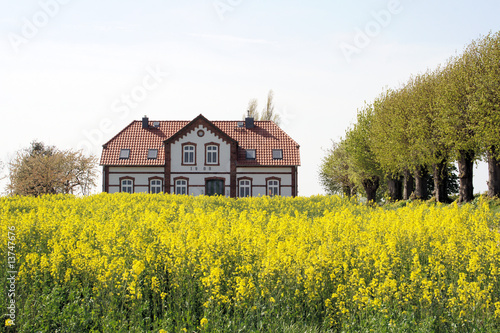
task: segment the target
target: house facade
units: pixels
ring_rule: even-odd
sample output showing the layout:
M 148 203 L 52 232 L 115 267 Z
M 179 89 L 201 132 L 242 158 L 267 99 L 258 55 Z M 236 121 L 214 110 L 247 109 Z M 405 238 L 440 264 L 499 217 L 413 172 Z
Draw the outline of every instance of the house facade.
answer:
M 240 197 L 266 195 L 296 196 L 298 192 L 298 167 L 300 163 L 299 145 L 272 121 L 256 121 L 252 118 L 248 118 L 244 121 L 209 121 L 202 114 L 191 121 L 150 121 L 146 116 L 140 121 L 134 121 L 103 145 L 100 163 L 103 167 L 103 191 L 110 193 L 123 192 L 170 193 L 196 195 L 223 195 L 229 197 Z

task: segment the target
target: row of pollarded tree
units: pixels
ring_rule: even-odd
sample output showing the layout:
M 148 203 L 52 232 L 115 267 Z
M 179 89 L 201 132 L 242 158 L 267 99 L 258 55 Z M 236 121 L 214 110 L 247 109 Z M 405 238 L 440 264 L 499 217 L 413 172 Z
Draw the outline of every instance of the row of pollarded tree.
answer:
M 459 203 L 473 200 L 473 163 L 479 159 L 486 159 L 489 167 L 488 196 L 500 196 L 500 31 L 475 40 L 466 47 L 463 53 L 448 60 L 446 64 L 422 74 L 413 76 L 400 89 L 389 89 L 358 111 L 357 121 L 346 133 L 345 138 L 335 145 L 324 160 L 320 174 L 324 185 L 348 194 L 357 187 L 362 186 L 369 200 L 375 200 L 375 194 L 382 179 L 388 179 L 389 196 L 393 199 L 407 199 L 413 189 L 416 198 L 423 198 L 425 190 L 424 173 L 431 172 L 434 185 L 434 195 L 437 201 L 444 202 L 448 200 L 446 180 L 450 163 L 457 162 L 459 171 Z M 400 196 L 396 190 L 398 181 L 402 181 L 404 190 Z

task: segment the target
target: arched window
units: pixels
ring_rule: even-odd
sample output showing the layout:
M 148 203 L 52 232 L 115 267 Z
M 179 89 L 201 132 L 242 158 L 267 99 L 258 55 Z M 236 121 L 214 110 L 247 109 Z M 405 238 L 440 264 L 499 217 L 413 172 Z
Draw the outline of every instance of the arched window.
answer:
M 182 159 L 182 164 L 186 165 L 192 165 L 196 164 L 196 145 L 192 143 L 184 143 L 182 147 L 183 154 Z
M 280 195 L 280 179 L 278 178 L 272 177 L 274 178 L 268 178 L 266 179 L 267 185 L 267 194 L 270 196 Z
M 218 165 L 219 163 L 219 144 L 213 143 L 209 143 L 205 145 L 206 154 L 205 159 L 205 164 L 208 165 Z
M 247 197 L 251 196 L 252 191 L 251 180 L 249 179 L 240 179 L 239 182 L 239 197 Z
M 163 191 L 163 180 L 159 178 L 153 178 L 149 180 L 149 192 L 152 194 L 162 193 Z
M 179 194 L 183 195 L 188 194 L 188 180 L 185 178 L 179 178 L 175 179 L 175 194 Z
M 134 179 L 130 177 L 122 177 L 124 178 L 120 178 L 120 192 L 129 193 L 134 193 Z

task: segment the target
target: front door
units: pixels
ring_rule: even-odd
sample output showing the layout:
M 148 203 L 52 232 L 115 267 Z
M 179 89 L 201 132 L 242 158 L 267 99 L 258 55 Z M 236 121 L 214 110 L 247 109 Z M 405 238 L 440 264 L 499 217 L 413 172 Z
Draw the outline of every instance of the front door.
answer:
M 212 196 L 213 195 L 224 195 L 224 180 L 216 179 L 206 180 L 206 195 Z

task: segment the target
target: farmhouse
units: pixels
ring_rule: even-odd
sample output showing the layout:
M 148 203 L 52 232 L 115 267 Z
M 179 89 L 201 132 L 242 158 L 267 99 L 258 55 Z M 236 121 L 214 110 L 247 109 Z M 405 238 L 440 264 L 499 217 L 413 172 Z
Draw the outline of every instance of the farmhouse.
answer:
M 272 121 L 255 121 L 250 116 L 243 121 L 210 121 L 201 114 L 191 121 L 150 121 L 146 116 L 140 121 L 134 121 L 103 145 L 100 163 L 103 167 L 103 191 L 111 193 L 124 192 L 171 193 L 197 195 L 222 195 L 230 197 L 240 197 L 266 195 L 296 196 L 298 192 L 298 167 L 300 163 L 299 145 Z

